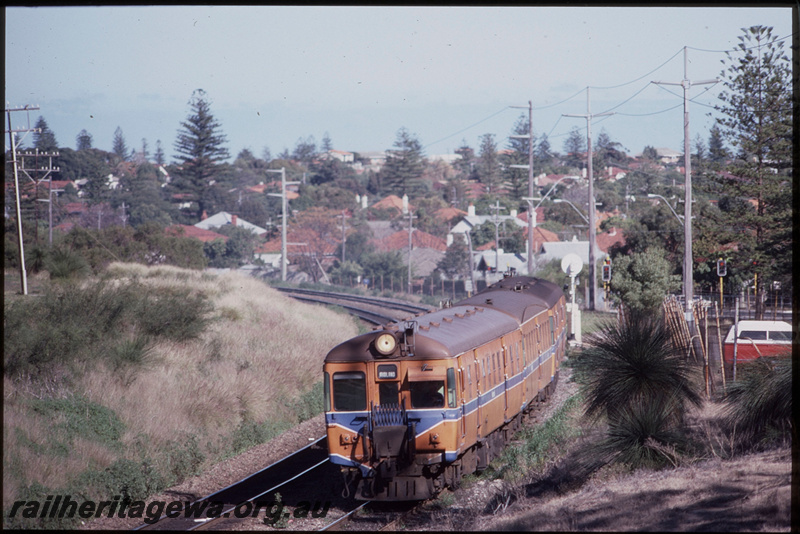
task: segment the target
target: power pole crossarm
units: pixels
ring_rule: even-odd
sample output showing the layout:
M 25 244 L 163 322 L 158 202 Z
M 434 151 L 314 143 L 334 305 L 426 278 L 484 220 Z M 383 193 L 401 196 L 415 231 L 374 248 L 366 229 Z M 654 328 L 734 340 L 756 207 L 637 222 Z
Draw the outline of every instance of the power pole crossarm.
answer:
M 687 47 L 684 47 L 684 79 L 680 82 L 672 82 L 654 81 L 650 83 L 662 85 L 679 85 L 683 87 L 684 113 L 684 159 L 685 179 L 684 234 L 683 286 L 684 300 L 684 310 L 686 319 L 690 326 L 693 321 L 692 311 L 693 291 L 693 266 L 691 208 L 692 198 L 691 158 L 689 128 L 689 104 L 688 91 L 692 85 L 718 83 L 719 79 L 706 80 L 695 82 L 688 81 L 688 54 Z

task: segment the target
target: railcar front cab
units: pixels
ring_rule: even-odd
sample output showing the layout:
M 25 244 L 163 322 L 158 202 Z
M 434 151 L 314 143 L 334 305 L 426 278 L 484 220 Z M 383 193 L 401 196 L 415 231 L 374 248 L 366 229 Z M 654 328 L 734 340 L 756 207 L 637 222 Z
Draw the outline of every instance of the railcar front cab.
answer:
M 459 413 L 456 386 L 455 359 L 422 359 L 416 348 L 413 323 L 402 332 L 385 330 L 363 335 L 333 349 L 326 359 L 324 370 L 324 390 L 327 431 L 331 462 L 341 466 L 348 485 L 354 475 L 362 475 L 355 497 L 368 500 L 427 499 L 435 493 L 444 464 L 457 458 L 456 430 Z

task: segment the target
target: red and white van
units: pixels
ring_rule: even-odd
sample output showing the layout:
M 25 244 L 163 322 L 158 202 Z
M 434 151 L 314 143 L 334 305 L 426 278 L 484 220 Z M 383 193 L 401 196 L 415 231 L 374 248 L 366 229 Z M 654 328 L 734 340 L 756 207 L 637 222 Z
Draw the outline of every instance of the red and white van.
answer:
M 792 327 L 789 323 L 782 321 L 765 321 L 741 320 L 738 325 L 737 362 L 754 360 L 764 356 L 771 356 L 781 354 L 790 354 L 793 337 Z M 733 363 L 734 351 L 734 340 L 736 336 L 736 326 L 733 325 L 724 340 L 724 355 L 725 363 Z

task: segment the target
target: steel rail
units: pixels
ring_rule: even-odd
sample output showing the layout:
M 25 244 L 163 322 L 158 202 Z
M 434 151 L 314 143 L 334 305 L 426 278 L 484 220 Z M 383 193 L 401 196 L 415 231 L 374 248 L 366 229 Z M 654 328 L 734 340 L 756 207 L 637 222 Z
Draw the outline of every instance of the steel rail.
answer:
M 296 456 L 303 453 L 316 446 L 325 447 L 327 443 L 327 436 L 323 436 L 282 458 L 263 468 L 258 471 L 206 496 L 186 504 L 177 515 L 170 515 L 164 514 L 156 521 L 152 523 L 146 523 L 134 528 L 133 530 L 139 530 L 156 529 L 160 522 L 166 519 L 190 519 L 188 518 L 182 518 L 179 514 L 183 512 L 191 506 L 204 501 L 212 501 L 217 497 L 234 488 L 245 485 L 249 479 L 250 480 L 272 469 L 276 469 L 279 465 L 291 460 Z M 283 482 L 273 488 L 254 497 L 242 500 L 230 509 L 224 510 L 228 513 L 240 505 L 258 498 L 264 494 L 269 492 L 290 482 L 325 463 L 329 461 L 328 457 L 311 467 Z M 194 525 L 190 528 L 183 530 L 192 530 L 201 526 L 206 525 L 215 520 L 225 518 L 223 513 L 216 517 L 210 518 L 199 525 Z

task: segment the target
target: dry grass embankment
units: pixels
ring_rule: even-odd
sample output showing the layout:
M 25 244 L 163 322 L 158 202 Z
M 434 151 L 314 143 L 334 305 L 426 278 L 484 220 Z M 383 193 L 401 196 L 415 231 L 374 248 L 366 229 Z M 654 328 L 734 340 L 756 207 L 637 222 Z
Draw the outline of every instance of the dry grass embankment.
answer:
M 32 372 L 18 361 L 14 376 L 6 369 L 11 357 L 7 352 L 4 359 L 3 508 L 7 510 L 13 500 L 68 493 L 101 500 L 120 493 L 142 498 L 262 441 L 321 411 L 321 368 L 325 353 L 336 344 L 357 334 L 357 326 L 349 316 L 324 308 L 294 301 L 255 279 L 235 273 L 215 274 L 168 267 L 149 267 L 131 264 L 112 264 L 106 274 L 109 280 L 100 292 L 113 294 L 113 288 L 135 288 L 126 301 L 136 294 L 147 294 L 141 318 L 113 323 L 116 328 L 92 345 L 66 344 L 76 348 L 76 356 L 69 361 L 56 355 Z M 168 326 L 147 323 L 147 313 L 182 328 L 194 319 L 189 313 L 179 314 L 183 297 L 186 306 L 209 306 L 196 336 L 143 335 L 144 330 L 163 333 Z M 86 324 L 87 331 L 41 335 L 34 340 L 44 345 L 102 328 Z M 118 316 L 127 314 L 123 304 L 113 302 Z M 112 306 L 98 297 L 105 311 Z

